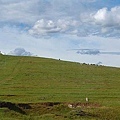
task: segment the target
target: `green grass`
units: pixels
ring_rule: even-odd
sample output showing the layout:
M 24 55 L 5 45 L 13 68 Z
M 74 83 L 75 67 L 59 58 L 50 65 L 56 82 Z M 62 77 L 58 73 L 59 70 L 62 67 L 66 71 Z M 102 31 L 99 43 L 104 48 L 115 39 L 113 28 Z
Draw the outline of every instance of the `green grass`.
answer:
M 99 114 L 99 119 L 107 120 L 108 118 L 105 119 L 105 115 L 109 116 L 110 112 L 116 120 L 119 119 L 114 117 L 120 115 L 120 107 L 119 109 L 120 103 L 120 69 L 118 68 L 101 66 L 89 65 L 82 64 L 73 62 L 69 62 L 58 60 L 41 58 L 33 57 L 20 57 L 0 55 L 0 101 L 3 101 L 17 103 L 29 103 L 52 102 L 85 102 L 85 98 L 88 97 L 90 102 L 102 104 L 103 108 L 88 109 L 95 114 Z M 52 114 L 49 113 L 42 116 L 37 115 L 37 116 L 31 115 L 33 116 L 25 116 L 24 118 L 27 119 L 52 119 L 57 117 Z M 74 118 L 77 119 L 91 119 L 95 120 L 98 118 L 91 118 L 87 117 L 87 118 L 83 117 L 85 118 Z M 0 111 L 0 115 L 3 116 L 1 114 L 5 113 Z M 18 115 L 20 118 L 21 119 L 21 115 Z M 87 108 L 84 110 L 88 110 Z M 59 117 L 56 118 L 59 119 Z M 109 112 L 104 112 L 107 111 Z M 12 112 L 10 115 L 11 116 Z M 30 118 L 33 117 L 35 118 Z M 23 115 L 22 118 L 23 119 Z

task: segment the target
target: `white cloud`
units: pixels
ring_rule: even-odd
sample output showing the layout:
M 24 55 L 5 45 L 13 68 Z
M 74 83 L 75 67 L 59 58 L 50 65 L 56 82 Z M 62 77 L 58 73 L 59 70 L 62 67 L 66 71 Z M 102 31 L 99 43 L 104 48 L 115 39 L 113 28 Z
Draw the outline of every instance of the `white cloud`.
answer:
M 94 18 L 96 21 L 96 22 L 100 23 L 98 22 L 102 23 L 104 21 L 105 21 L 107 14 L 107 8 L 102 8 L 104 9 L 100 9 L 94 16 Z
M 25 23 L 26 27 L 28 27 L 27 30 L 30 29 L 29 32 L 30 34 L 35 35 L 40 35 L 38 36 L 52 34 L 52 35 L 55 33 L 67 33 L 76 35 L 78 34 L 84 36 L 82 35 L 86 35 L 86 33 L 79 33 L 78 27 L 81 27 L 80 24 L 82 25 L 82 23 L 79 19 L 79 15 L 84 11 L 86 11 L 87 12 L 89 8 L 89 12 L 91 11 L 89 7 L 88 9 L 87 7 L 89 3 L 95 1 L 93 0 L 80 0 L 82 1 L 77 0 L 73 1 L 73 0 L 32 0 L 8 0 L 0 0 L 0 22 L 1 23 L 0 25 L 8 24 L 12 25 L 12 28 L 14 25 L 18 25 L 18 27 L 22 27 L 22 29 L 26 29 L 24 26 Z M 33 26 L 31 29 L 29 28 L 32 26 Z M 78 23 L 79 20 L 79 25 Z
M 29 30 L 29 33 L 33 35 L 44 35 L 48 33 L 53 33 L 61 31 L 59 30 L 61 29 L 57 27 L 54 22 L 50 20 L 46 21 L 42 19 L 38 21 L 37 21 L 31 30 Z
M 87 32 L 87 36 L 92 35 L 96 36 L 109 37 L 113 37 L 120 38 L 120 6 L 115 6 L 117 7 L 114 7 L 110 9 L 105 7 L 106 8 L 99 9 L 96 13 L 95 11 L 93 12 L 87 12 L 80 14 L 80 17 L 81 23 L 83 27 L 83 28 L 79 30 L 83 32 L 79 34 L 86 34 Z
M 51 33 L 59 33 L 57 32 L 62 33 L 64 33 L 70 30 L 71 30 L 71 26 L 72 27 L 72 31 L 77 24 L 77 21 L 75 20 L 67 20 L 59 19 L 56 21 L 51 20 L 47 20 L 41 19 L 42 20 L 38 20 L 32 28 L 32 29 L 29 30 L 29 33 L 32 35 L 49 35 Z
M 23 48 L 16 48 L 16 49 L 10 52 L 9 55 L 22 56 L 32 56 L 34 55 L 30 52 L 28 52 Z
M 59 19 L 63 19 L 68 17 L 77 18 L 78 18 L 79 14 L 85 10 L 87 11 L 88 10 L 87 6 L 89 3 L 90 2 L 95 0 L 92 0 L 58 0 L 0 0 L 0 21 L 5 22 L 13 22 L 17 23 L 18 22 L 20 23 L 35 24 L 33 23 L 40 19 L 52 19 L 54 20 Z M 85 5 L 83 4 L 84 2 L 85 4 Z M 90 9 L 89 10 L 90 12 Z
M 111 37 L 120 37 L 120 30 L 119 32 L 120 26 L 120 22 L 119 24 L 120 18 L 120 6 L 114 7 L 110 9 L 106 8 L 99 9 L 96 13 L 97 7 L 93 9 L 91 5 L 97 3 L 98 0 L 61 0 L 19 0 L 0 0 L 0 26 L 5 26 L 3 25 L 10 24 L 13 28 L 13 26 L 20 27 L 25 30 L 29 30 L 28 32 L 33 35 L 38 36 L 46 35 L 50 36 L 50 35 L 54 36 L 55 33 L 67 33 L 75 35 L 77 35 L 80 37 L 92 35 L 96 36 Z
M 104 27 L 112 27 L 116 28 L 120 27 L 120 6 L 116 6 L 118 7 L 111 8 L 111 10 L 106 9 L 108 8 L 103 8 L 97 11 L 98 12 L 94 14 L 93 17 L 94 20 L 96 24 L 101 25 Z

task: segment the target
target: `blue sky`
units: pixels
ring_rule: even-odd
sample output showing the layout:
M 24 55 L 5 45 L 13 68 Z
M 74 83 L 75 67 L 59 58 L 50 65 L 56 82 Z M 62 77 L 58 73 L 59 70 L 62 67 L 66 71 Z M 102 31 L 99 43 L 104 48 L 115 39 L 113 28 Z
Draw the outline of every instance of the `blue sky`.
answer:
M 89 49 L 100 50 L 100 52 L 120 52 L 120 0 L 0 0 L 0 51 L 6 54 L 19 55 L 37 55 L 37 56 L 53 58 L 84 63 L 92 63 L 96 64 L 100 62 L 104 65 L 111 66 L 120 67 L 120 55 L 104 54 L 92 55 L 94 54 L 77 54 L 77 50 L 72 49 Z

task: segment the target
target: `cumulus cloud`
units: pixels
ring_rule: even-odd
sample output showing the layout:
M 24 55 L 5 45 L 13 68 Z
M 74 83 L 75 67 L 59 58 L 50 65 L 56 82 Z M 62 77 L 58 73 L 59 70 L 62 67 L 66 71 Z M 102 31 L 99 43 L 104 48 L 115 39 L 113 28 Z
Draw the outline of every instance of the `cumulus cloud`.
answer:
M 83 24 L 79 18 L 79 16 L 82 12 L 87 11 L 85 12 L 91 11 L 89 5 L 90 4 L 96 1 L 96 0 L 72 0 L 29 0 L 19 0 L 0 0 L 0 25 L 3 26 L 9 24 L 13 27 L 16 26 L 16 28 L 18 27 L 22 28 L 19 30 L 23 29 L 28 32 L 32 35 L 36 36 L 47 35 L 54 35 L 54 33 L 67 33 L 80 36 L 85 36 L 87 31 L 86 31 L 80 32 L 82 31 L 77 29 L 83 29 L 78 25 L 80 24 L 82 25 Z M 78 22 L 79 20 L 79 24 Z
M 108 8 L 103 8 L 97 11 L 98 12 L 94 14 L 93 17 L 95 21 L 95 23 L 106 27 L 120 27 L 120 6 L 116 6 L 118 7 L 111 8 L 111 10 L 106 9 Z
M 120 6 L 117 6 L 110 9 L 110 10 L 107 8 L 103 8 L 97 11 L 96 13 L 92 15 L 92 19 L 95 26 L 96 24 L 99 28 L 99 34 L 107 37 L 120 37 L 120 30 L 119 32 L 120 28 Z
M 97 12 L 94 11 L 93 14 L 90 10 L 90 12 L 86 12 L 85 14 L 80 14 L 80 18 L 82 26 L 85 26 L 81 29 L 85 30 L 82 32 L 82 34 L 87 33 L 87 37 L 89 35 L 99 36 L 106 37 L 120 37 L 120 6 L 115 6 L 117 7 L 114 7 L 110 9 L 106 7 L 105 7 L 101 9 L 97 10 Z
M 29 33 L 32 35 L 48 35 L 52 33 L 59 33 L 57 32 L 62 33 L 64 33 L 71 30 L 71 26 L 72 27 L 72 31 L 77 24 L 77 21 L 75 20 L 67 20 L 59 19 L 56 21 L 50 20 L 40 19 L 42 20 L 38 20 L 32 28 L 32 29 L 29 30 Z
M 109 37 L 116 36 L 120 37 L 120 33 L 119 31 L 120 25 L 119 20 L 120 22 L 120 14 L 119 16 L 120 10 L 120 6 L 114 7 L 110 9 L 110 7 L 108 8 L 101 8 L 104 6 L 108 6 L 106 1 L 96 0 L 0 0 L 0 27 L 6 25 L 10 24 L 11 28 L 12 27 L 16 26 L 16 28 L 18 27 L 22 28 L 19 30 L 23 29 L 32 35 L 36 36 L 47 35 L 54 35 L 54 33 L 67 33 L 75 35 L 77 35 L 81 37 L 92 35 L 97 35 Z M 97 7 L 100 5 L 97 5 L 101 3 L 101 7 Z M 116 2 L 111 2 L 114 3 Z
M 34 55 L 30 52 L 28 52 L 23 48 L 16 48 L 16 49 L 10 52 L 9 55 L 22 56 L 32 56 Z

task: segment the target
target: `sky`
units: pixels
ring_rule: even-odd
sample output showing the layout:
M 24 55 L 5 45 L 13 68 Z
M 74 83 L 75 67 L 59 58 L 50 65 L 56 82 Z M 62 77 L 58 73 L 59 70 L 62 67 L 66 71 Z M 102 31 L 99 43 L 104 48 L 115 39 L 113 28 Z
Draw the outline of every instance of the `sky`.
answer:
M 49 58 L 58 59 L 69 61 L 84 63 L 93 64 L 101 64 L 107 66 L 120 67 L 120 54 L 112 54 L 115 53 L 120 53 L 120 0 L 0 0 L 0 50 L 2 53 L 11 55 L 34 56 Z M 93 54 L 97 52 L 95 51 L 99 51 L 99 54 Z M 102 54 L 104 53 L 111 53 L 109 54 Z

